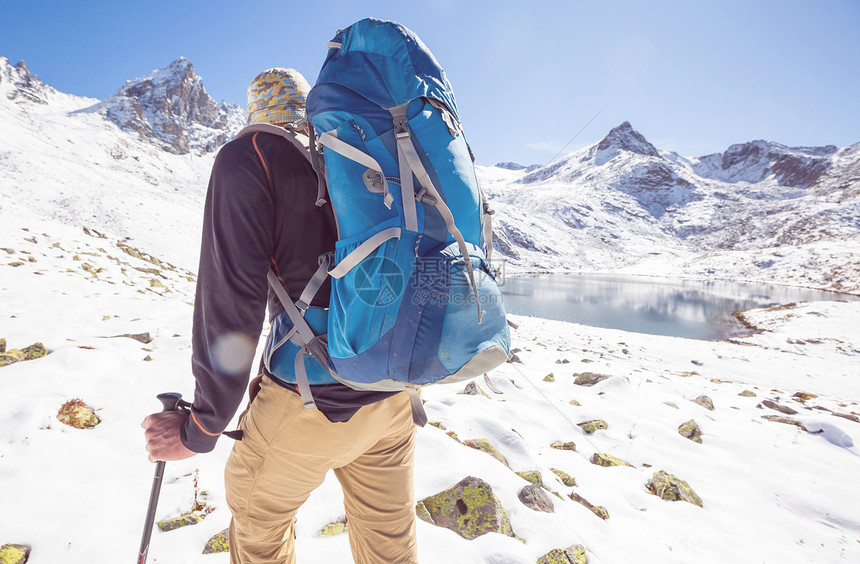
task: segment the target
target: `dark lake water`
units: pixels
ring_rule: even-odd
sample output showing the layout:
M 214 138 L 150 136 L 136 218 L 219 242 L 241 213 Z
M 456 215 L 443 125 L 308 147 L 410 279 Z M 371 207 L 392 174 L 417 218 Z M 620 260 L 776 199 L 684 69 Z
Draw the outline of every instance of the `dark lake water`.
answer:
M 677 280 L 639 276 L 603 275 L 594 274 L 578 275 L 507 276 L 501 288 L 507 313 L 572 322 L 591 326 L 658 335 L 677 336 L 705 340 L 720 339 L 749 333 L 733 314 L 748 309 L 805 301 L 856 300 L 860 297 L 837 293 L 780 286 L 714 281 Z

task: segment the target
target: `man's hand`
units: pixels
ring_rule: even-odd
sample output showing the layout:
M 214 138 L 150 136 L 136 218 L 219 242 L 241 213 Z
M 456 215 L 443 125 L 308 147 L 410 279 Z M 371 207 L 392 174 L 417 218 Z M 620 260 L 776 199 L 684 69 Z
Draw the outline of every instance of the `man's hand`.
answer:
M 188 413 L 177 411 L 166 411 L 149 415 L 143 421 L 141 426 L 145 429 L 146 447 L 150 462 L 165 461 L 174 461 L 189 458 L 197 454 L 197 453 L 186 448 L 180 438 L 180 430 L 188 417 Z

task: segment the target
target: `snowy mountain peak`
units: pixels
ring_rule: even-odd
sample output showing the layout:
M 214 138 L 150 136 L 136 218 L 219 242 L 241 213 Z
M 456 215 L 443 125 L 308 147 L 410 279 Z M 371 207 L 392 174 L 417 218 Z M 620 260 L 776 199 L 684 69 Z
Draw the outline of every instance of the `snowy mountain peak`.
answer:
M 141 139 L 147 140 L 174 154 L 203 153 L 215 150 L 237 133 L 244 124 L 244 113 L 240 107 L 234 104 L 219 104 L 207 94 L 201 77 L 197 76 L 191 62 L 181 56 L 167 66 L 153 71 L 142 77 L 127 81 L 123 87 L 104 102 L 101 107 L 102 114 L 125 131 L 136 132 Z
M 600 141 L 597 146 L 598 151 L 617 150 L 623 150 L 647 156 L 660 157 L 657 149 L 650 143 L 638 131 L 634 130 L 629 122 L 625 121 L 620 125 L 612 129 L 603 140 Z
M 43 82 L 38 76 L 31 74 L 23 59 L 13 66 L 6 57 L 0 55 L 0 93 L 8 99 L 17 102 L 29 102 L 41 104 L 47 104 L 50 97 L 57 91 Z

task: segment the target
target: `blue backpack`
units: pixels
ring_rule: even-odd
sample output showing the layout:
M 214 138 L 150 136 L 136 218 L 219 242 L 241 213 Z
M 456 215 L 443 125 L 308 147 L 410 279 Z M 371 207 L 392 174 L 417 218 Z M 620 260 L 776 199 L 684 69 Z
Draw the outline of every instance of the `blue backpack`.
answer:
M 413 32 L 394 22 L 365 19 L 336 34 L 318 78 L 307 99 L 307 118 L 310 125 L 310 156 L 320 180 L 319 206 L 324 203 L 325 187 L 336 218 L 338 238 L 334 252 L 321 257 L 319 269 L 297 302 L 291 299 L 273 271 L 268 279 L 287 311 L 275 319 L 264 359 L 268 369 L 277 377 L 297 384 L 306 407 L 315 408 L 309 385 L 339 382 L 358 390 L 410 391 L 416 424 L 427 422 L 416 389 L 427 384 L 461 381 L 479 376 L 502 364 L 509 357 L 510 337 L 500 291 L 488 261 L 493 246 L 489 206 L 477 183 L 471 151 L 464 138 L 452 89 L 441 66 Z M 328 275 L 333 279 L 328 310 L 307 306 Z

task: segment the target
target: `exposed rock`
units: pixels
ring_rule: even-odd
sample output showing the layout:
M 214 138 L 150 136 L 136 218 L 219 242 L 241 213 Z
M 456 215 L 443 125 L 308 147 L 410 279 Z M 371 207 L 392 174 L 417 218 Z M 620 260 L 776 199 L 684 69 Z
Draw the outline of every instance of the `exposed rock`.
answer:
M 798 412 L 792 408 L 785 406 L 779 404 L 773 401 L 769 400 L 762 401 L 762 405 L 769 408 L 780 412 L 784 414 L 791 415 L 797 414 Z
M 117 335 L 113 335 L 109 338 L 130 338 L 144 344 L 148 344 L 153 340 L 149 332 L 145 332 L 143 333 L 131 334 L 129 333 Z
M 81 399 L 75 398 L 64 403 L 59 410 L 57 417 L 59 421 L 67 425 L 80 429 L 92 429 L 100 423 L 100 419 L 95 414 L 93 409 L 85 404 Z
M 11 349 L 6 352 L 0 352 L 0 367 L 7 366 L 24 360 L 24 354 L 19 350 Z
M 797 392 L 791 396 L 792 398 L 802 403 L 810 399 L 819 397 L 815 394 L 804 392 Z
M 507 466 L 508 466 L 508 462 L 498 449 L 489 442 L 489 440 L 483 438 L 481 439 L 470 439 L 463 442 L 463 444 L 469 447 L 489 454 Z
M 542 476 L 540 472 L 536 470 L 526 471 L 516 472 L 517 475 L 534 485 L 539 486 L 543 486 L 543 481 Z
M 24 360 L 32 360 L 43 357 L 47 355 L 47 351 L 45 347 L 40 341 L 20 350 L 24 355 Z
M 228 529 L 224 529 L 224 530 L 211 537 L 204 548 L 203 554 L 208 554 L 229 552 L 229 536 Z
M 517 355 L 517 354 L 512 352 L 506 361 L 508 363 L 516 363 L 523 364 L 521 360 Z
M 428 510 L 423 501 L 419 501 L 416 505 L 416 514 L 418 518 L 430 524 L 435 525 L 435 524 Z
M 741 392 L 737 395 L 744 397 L 756 397 L 756 395 L 753 391 L 749 390 L 745 390 Z
M 621 459 L 605 453 L 594 453 L 590 460 L 593 464 L 605 467 L 624 466 L 632 467 L 632 465 Z
M 0 546 L 0 564 L 25 564 L 28 560 L 31 549 L 27 545 L 13 544 L 7 544 Z
M 550 513 L 554 513 L 554 507 L 552 501 L 541 487 L 533 484 L 529 484 L 520 490 L 518 497 L 521 502 L 532 510 Z
M 570 400 L 569 404 L 575 406 L 581 406 L 581 404 L 575 399 L 571 399 L 573 400 Z
M 551 468 L 551 471 L 556 474 L 565 486 L 572 487 L 576 487 L 576 482 L 574 478 L 565 472 L 559 469 Z
M 663 402 L 664 404 L 676 409 L 680 409 L 675 403 L 666 401 L 667 402 Z
M 157 522 L 157 526 L 163 531 L 169 531 L 188 526 L 197 524 L 203 520 L 206 516 L 206 512 L 191 512 L 180 516 L 164 520 Z
M 461 393 L 465 395 L 481 395 L 485 397 L 489 398 L 489 395 L 484 392 L 475 382 L 470 382 Z
M 0 353 L 5 353 L 6 351 L 6 342 L 5 338 L 0 338 Z
M 792 425 L 803 428 L 803 425 L 798 421 L 794 419 L 786 417 L 775 415 L 763 415 L 762 418 L 772 422 L 774 422 Z
M 586 434 L 590 435 L 599 430 L 605 430 L 609 428 L 605 421 L 601 420 L 593 420 L 580 423 L 578 425 Z
M 591 511 L 597 516 L 603 520 L 607 520 L 609 516 L 608 510 L 602 506 L 596 506 L 591 503 L 580 495 L 574 492 L 569 495 L 570 499 L 577 502 L 581 504 L 587 508 Z
M 678 433 L 694 442 L 702 444 L 701 431 L 698 425 L 693 419 L 680 425 L 678 429 Z
M 709 410 L 714 411 L 715 409 L 713 402 L 708 396 L 703 395 L 696 398 L 693 402 L 696 403 Z
M 341 534 L 347 532 L 348 527 L 345 517 L 344 519 L 325 525 L 319 532 L 319 536 L 333 536 Z
M 610 375 L 593 373 L 591 372 L 580 373 L 574 374 L 575 379 L 574 384 L 587 387 L 592 386 L 611 377 Z
M 428 424 L 439 429 L 444 431 L 448 429 L 446 427 L 443 423 L 435 421 L 429 421 Z
M 860 423 L 860 419 L 857 415 L 834 412 L 832 415 L 838 417 L 842 418 L 858 423 Z
M 554 373 L 551 373 L 546 376 L 543 379 L 544 382 L 555 382 L 555 378 Z
M 551 448 L 559 450 L 576 451 L 576 447 L 575 443 L 571 441 L 565 442 L 555 442 L 550 445 Z
M 566 359 L 560 359 L 556 360 L 556 364 L 568 364 L 570 363 L 569 359 L 565 358 Z
M 535 564 L 587 564 L 585 549 L 582 545 L 576 545 L 565 549 L 554 549 L 537 560 Z
M 683 500 L 703 508 L 703 503 L 701 499 L 694 491 L 687 482 L 680 479 L 673 475 L 661 470 L 654 473 L 651 481 L 647 487 L 648 491 L 664 500 L 675 501 L 679 501 Z
M 0 367 L 6 366 L 14 363 L 37 359 L 47 355 L 47 351 L 44 345 L 40 341 L 23 349 L 10 349 L 6 350 L 6 343 L 4 338 L 2 344 L 2 350 L 0 350 Z
M 470 540 L 490 532 L 496 532 L 512 537 L 514 536 L 508 515 L 501 503 L 493 492 L 491 486 L 479 478 L 468 476 L 453 487 L 440 493 L 422 500 L 432 520 L 436 525 L 452 530 L 464 538 Z

